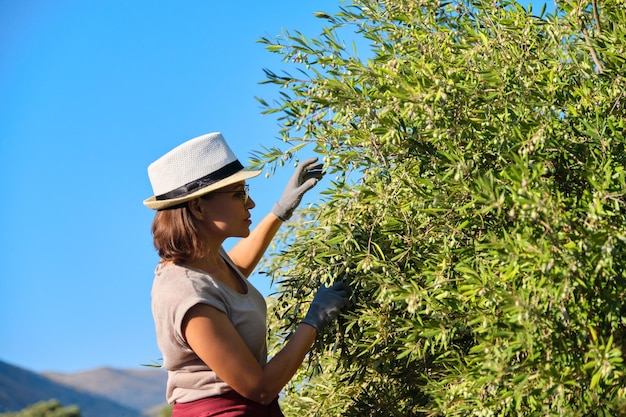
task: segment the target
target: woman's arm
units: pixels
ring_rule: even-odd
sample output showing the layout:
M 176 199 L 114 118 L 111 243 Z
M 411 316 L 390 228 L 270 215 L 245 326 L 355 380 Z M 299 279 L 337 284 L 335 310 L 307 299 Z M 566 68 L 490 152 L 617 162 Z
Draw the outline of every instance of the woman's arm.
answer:
M 264 367 L 260 365 L 226 315 L 216 308 L 203 304 L 196 305 L 188 311 L 183 322 L 183 335 L 196 355 L 226 383 L 244 397 L 263 404 L 268 404 L 274 399 L 293 376 L 303 361 L 316 336 L 330 321 L 334 319 L 348 302 L 351 292 L 350 288 L 343 282 L 337 282 L 329 287 L 323 286 L 319 288 L 302 322 L 286 344 Z
M 242 273 L 247 277 L 251 274 L 265 252 L 280 226 L 283 222 L 275 215 L 270 213 L 252 230 L 249 236 L 241 240 L 228 252 L 229 256 Z
M 317 334 L 317 330 L 310 325 L 300 324 L 283 349 L 267 363 L 265 367 L 261 367 L 226 315 L 215 308 L 204 304 L 197 304 L 187 313 L 183 326 L 183 334 L 192 349 L 220 378 L 241 395 L 251 400 L 264 404 L 268 404 L 277 397 L 279 393 L 293 376 L 303 361 Z
M 239 241 L 229 252 L 230 257 L 246 277 L 250 275 L 260 260 L 283 221 L 289 220 L 305 193 L 315 186 L 324 175 L 322 171 L 323 164 L 317 162 L 319 158 L 310 158 L 300 163 L 287 184 L 280 199 L 273 207 L 271 211 L 251 233 L 248 237 Z

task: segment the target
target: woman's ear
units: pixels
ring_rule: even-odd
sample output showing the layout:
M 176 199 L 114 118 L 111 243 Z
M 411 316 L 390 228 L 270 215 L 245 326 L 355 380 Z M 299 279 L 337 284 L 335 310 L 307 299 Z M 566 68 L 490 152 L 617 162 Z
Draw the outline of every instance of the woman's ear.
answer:
M 200 198 L 198 198 L 191 200 L 188 204 L 189 210 L 193 217 L 199 220 L 203 220 L 203 212 L 204 212 L 202 203 Z

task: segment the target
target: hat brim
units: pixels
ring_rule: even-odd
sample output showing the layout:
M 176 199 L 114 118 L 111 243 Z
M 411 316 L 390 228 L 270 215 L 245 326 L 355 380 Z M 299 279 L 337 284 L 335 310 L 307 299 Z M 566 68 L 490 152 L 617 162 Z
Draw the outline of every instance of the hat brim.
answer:
M 263 171 L 259 170 L 249 170 L 243 169 L 228 177 L 196 191 L 188 195 L 177 198 L 165 200 L 157 200 L 155 196 L 153 196 L 143 201 L 143 204 L 148 207 L 155 210 L 161 210 L 181 204 L 199 197 L 221 188 L 259 175 Z

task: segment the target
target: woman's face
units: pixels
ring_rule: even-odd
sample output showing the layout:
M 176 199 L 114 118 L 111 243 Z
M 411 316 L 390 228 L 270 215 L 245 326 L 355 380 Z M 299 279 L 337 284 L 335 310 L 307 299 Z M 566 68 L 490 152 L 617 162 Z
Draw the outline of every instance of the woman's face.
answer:
M 247 187 L 244 181 L 224 187 L 208 194 L 199 199 L 202 211 L 202 218 L 201 222 L 205 226 L 209 236 L 215 236 L 225 239 L 229 237 L 246 237 L 249 235 L 251 222 L 250 217 L 250 210 L 255 207 L 254 201 L 248 197 Z

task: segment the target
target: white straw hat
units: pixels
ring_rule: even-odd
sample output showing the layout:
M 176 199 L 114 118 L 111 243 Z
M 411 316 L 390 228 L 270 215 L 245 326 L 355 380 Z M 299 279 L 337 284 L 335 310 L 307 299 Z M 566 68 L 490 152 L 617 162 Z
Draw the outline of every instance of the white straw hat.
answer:
M 178 205 L 228 185 L 259 175 L 262 171 L 245 169 L 225 141 L 221 133 L 217 132 L 203 135 L 187 141 L 173 149 L 148 166 L 148 175 L 155 195 L 145 200 L 144 204 L 151 209 L 160 210 Z

